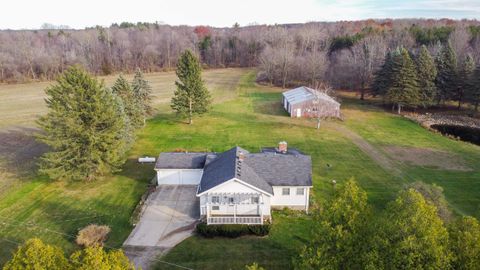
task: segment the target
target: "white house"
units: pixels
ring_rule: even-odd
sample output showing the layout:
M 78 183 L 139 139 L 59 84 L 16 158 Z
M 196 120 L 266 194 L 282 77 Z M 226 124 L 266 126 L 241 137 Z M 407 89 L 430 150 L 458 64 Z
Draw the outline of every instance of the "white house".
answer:
M 287 149 L 287 142 L 280 142 L 278 148 L 263 148 L 260 153 L 251 153 L 239 147 L 235 147 L 223 153 L 161 153 L 156 164 L 157 177 L 158 185 L 197 185 L 197 196 L 200 202 L 200 215 L 210 224 L 260 224 L 271 218 L 271 208 L 279 208 L 288 207 L 294 209 L 308 211 L 310 189 L 312 185 L 311 158 L 295 149 Z

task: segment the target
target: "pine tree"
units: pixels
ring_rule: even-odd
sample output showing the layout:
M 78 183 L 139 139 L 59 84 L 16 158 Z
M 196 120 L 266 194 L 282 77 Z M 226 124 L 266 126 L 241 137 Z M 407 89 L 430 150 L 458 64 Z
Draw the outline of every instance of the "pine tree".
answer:
M 144 78 L 143 74 L 140 69 L 137 69 L 134 78 L 132 82 L 132 86 L 135 98 L 141 105 L 143 116 L 143 124 L 145 125 L 146 118 L 153 113 L 153 109 L 151 105 L 151 97 L 152 89 L 148 81 Z
M 116 171 L 124 161 L 126 148 L 125 137 L 125 128 L 126 116 L 120 99 L 105 87 L 103 83 L 92 77 L 84 70 L 78 67 L 71 67 L 60 76 L 55 83 L 45 90 L 48 97 L 46 101 L 49 112 L 37 121 L 44 132 L 38 139 L 51 147 L 51 151 L 42 156 L 40 164 L 40 172 L 44 173 L 53 179 L 92 180 L 101 175 Z
M 181 56 L 178 62 L 176 73 L 179 80 L 175 82 L 177 88 L 172 99 L 171 107 L 178 114 L 182 116 L 187 116 L 189 119 L 189 124 L 192 124 L 192 118 L 194 114 L 202 114 L 208 111 L 208 108 L 211 102 L 209 93 L 205 86 L 201 76 L 201 67 L 198 59 L 191 51 L 186 50 Z
M 400 115 L 402 106 L 416 107 L 420 102 L 420 93 L 418 85 L 418 80 L 416 72 L 416 67 L 407 50 L 402 48 L 396 50 L 392 57 L 392 69 L 390 86 L 387 90 L 386 97 L 385 95 L 387 101 L 397 106 L 398 112 Z
M 458 83 L 457 90 L 455 94 L 455 98 L 458 102 L 458 109 L 460 109 L 463 100 L 466 92 L 467 92 L 469 87 L 470 87 L 471 79 L 475 70 L 475 63 L 472 56 L 468 53 L 464 60 L 462 67 L 460 70 L 458 78 Z
M 390 82 L 392 70 L 392 56 L 391 52 L 388 52 L 386 56 L 383 64 L 379 70 L 375 73 L 375 76 L 374 81 L 372 85 L 372 91 L 374 96 L 382 96 L 382 97 L 386 94 L 387 90 L 390 86 L 391 80 Z
M 136 129 L 142 126 L 144 117 L 143 112 L 142 104 L 136 98 L 133 90 L 129 82 L 121 74 L 117 79 L 112 87 L 112 92 L 120 98 L 122 102 L 124 110 L 128 120 L 126 124 L 126 128 L 128 135 L 128 141 L 130 144 L 133 140 Z
M 437 89 L 435 84 L 435 80 L 437 76 L 437 71 L 434 60 L 427 49 L 426 45 L 422 45 L 419 54 L 417 58 L 417 73 L 420 90 L 420 102 L 423 107 L 427 107 L 433 104 L 437 95 Z
M 436 59 L 437 65 L 437 73 L 436 84 L 438 89 L 438 93 L 437 98 L 438 104 L 452 98 L 457 90 L 457 61 L 456 54 L 449 41 L 448 45 L 443 47 Z
M 466 97 L 469 102 L 474 105 L 475 109 L 475 111 L 478 111 L 478 106 L 480 102 L 480 65 L 478 65 L 474 71 L 470 79 L 469 80 L 468 86 L 466 90 Z

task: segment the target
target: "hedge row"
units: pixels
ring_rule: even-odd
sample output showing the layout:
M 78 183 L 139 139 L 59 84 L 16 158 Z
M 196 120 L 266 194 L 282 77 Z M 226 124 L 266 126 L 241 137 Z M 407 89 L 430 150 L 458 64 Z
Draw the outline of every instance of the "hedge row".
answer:
M 233 224 L 215 225 L 208 225 L 204 222 L 202 222 L 196 225 L 196 232 L 201 235 L 205 237 L 214 237 L 218 236 L 225 237 L 234 238 L 245 235 L 249 235 L 264 236 L 269 234 L 270 228 L 270 224 L 256 225 Z

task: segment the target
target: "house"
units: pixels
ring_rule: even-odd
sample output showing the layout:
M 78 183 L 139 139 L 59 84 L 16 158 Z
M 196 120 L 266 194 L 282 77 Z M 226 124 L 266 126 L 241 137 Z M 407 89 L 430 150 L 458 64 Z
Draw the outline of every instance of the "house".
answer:
M 284 108 L 290 115 L 290 117 L 316 117 L 318 113 L 323 117 L 333 117 L 340 118 L 340 103 L 335 100 L 326 94 L 305 86 L 300 87 L 283 92 L 282 97 L 282 103 Z
M 310 190 L 312 186 L 311 157 L 295 149 L 288 149 L 286 142 L 280 142 L 277 148 L 262 148 L 261 153 L 251 153 L 239 147 L 234 147 L 227 151 L 220 153 L 203 152 L 199 153 L 187 153 L 169 152 L 160 154 L 155 167 L 157 174 L 158 185 L 198 185 L 196 195 L 199 199 L 200 215 L 209 224 L 262 224 L 266 220 L 271 220 L 271 209 L 288 207 L 292 209 L 308 211 Z

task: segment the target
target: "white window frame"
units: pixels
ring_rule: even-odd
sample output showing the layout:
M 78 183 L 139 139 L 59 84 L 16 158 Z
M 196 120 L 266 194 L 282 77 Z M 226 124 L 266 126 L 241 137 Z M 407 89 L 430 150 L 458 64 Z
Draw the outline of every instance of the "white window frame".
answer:
M 302 196 L 305 195 L 305 188 L 297 188 L 296 191 L 296 195 Z
M 228 197 L 227 201 L 228 201 L 229 204 L 234 204 L 235 202 L 235 198 L 233 197 Z
M 219 204 L 220 202 L 220 197 L 218 196 L 213 196 L 212 195 L 211 202 L 215 204 Z
M 259 204 L 259 197 L 251 197 L 251 204 Z
M 290 188 L 282 188 L 282 196 L 290 196 Z

